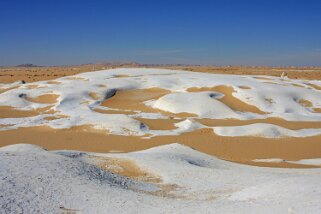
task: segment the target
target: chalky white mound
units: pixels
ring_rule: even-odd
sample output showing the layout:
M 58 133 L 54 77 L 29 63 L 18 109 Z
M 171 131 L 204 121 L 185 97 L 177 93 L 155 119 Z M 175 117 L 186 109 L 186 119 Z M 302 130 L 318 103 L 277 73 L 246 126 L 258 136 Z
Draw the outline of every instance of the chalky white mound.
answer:
M 197 118 L 224 119 L 238 119 L 243 120 L 276 117 L 291 121 L 321 121 L 321 114 L 314 110 L 321 108 L 321 91 L 313 86 L 321 86 L 321 81 L 295 80 L 275 77 L 245 76 L 214 74 L 167 70 L 163 69 L 123 68 L 78 74 L 74 76 L 56 79 L 54 84 L 50 81 L 44 81 L 26 84 L 1 84 L 0 89 L 11 89 L 0 94 L 0 106 L 8 106 L 20 110 L 30 110 L 48 108 L 45 112 L 36 116 L 20 118 L 0 118 L 0 130 L 16 129 L 22 127 L 41 126 L 45 125 L 58 129 L 84 125 L 89 125 L 112 134 L 125 135 L 135 135 L 142 136 L 148 134 L 154 135 L 171 134 L 175 135 L 188 131 L 204 127 L 197 124 L 190 124 L 190 128 L 175 130 L 168 132 L 149 130 L 148 126 L 141 124 L 136 118 L 169 118 L 161 113 L 149 113 L 138 111 L 133 115 L 100 113 L 93 109 L 114 110 L 100 105 L 104 100 L 109 99 L 118 91 L 123 90 L 158 88 L 165 89 L 172 92 L 155 100 L 147 100 L 145 104 L 159 110 L 175 113 L 187 112 L 193 114 Z M 202 88 L 224 86 L 232 87 L 234 91 L 231 95 L 245 103 L 256 107 L 266 114 L 260 114 L 252 112 L 243 112 L 234 110 L 219 99 L 225 95 L 214 91 L 190 92 L 186 91 L 193 87 Z M 251 128 L 255 130 L 263 130 L 263 132 L 247 132 L 247 135 L 253 135 L 265 137 L 288 137 L 301 137 L 321 134 L 319 129 L 309 130 L 289 130 L 281 127 L 253 124 Z M 227 127 L 223 128 L 217 127 L 215 133 L 225 136 L 240 136 L 240 127 Z M 59 96 L 56 102 L 48 104 L 33 102 L 32 98 L 50 94 L 54 94 Z M 50 116 L 58 116 L 56 120 L 44 120 Z M 302 105 L 301 100 L 307 101 L 309 105 Z M 94 92 L 98 100 L 89 95 Z M 192 116 L 189 123 L 194 123 Z
M 282 213 L 292 212 L 299 213 L 318 213 L 321 208 L 320 200 L 321 192 L 320 180 L 321 176 L 321 169 L 286 169 L 264 168 L 240 165 L 223 161 L 178 144 L 172 144 L 143 151 L 124 154 L 99 154 L 69 151 L 55 151 L 49 152 L 33 145 L 12 145 L 0 149 L 0 205 L 2 213 L 61 213 L 65 212 L 94 213 L 210 213 L 214 212 L 225 213 L 271 213 L 269 212 Z M 106 157 L 111 158 L 124 159 L 133 161 L 142 169 L 162 179 L 162 185 L 167 185 L 175 187 L 163 195 L 154 194 L 161 188 L 159 184 L 137 181 L 102 170 L 92 164 L 93 158 L 101 159 Z
M 223 136 L 260 136 L 268 138 L 294 137 L 307 137 L 311 136 L 320 135 L 321 133 L 321 129 L 307 129 L 295 130 L 291 130 L 274 125 L 270 124 L 264 124 L 259 123 L 255 124 L 240 126 L 218 127 L 214 127 L 213 129 L 216 134 Z

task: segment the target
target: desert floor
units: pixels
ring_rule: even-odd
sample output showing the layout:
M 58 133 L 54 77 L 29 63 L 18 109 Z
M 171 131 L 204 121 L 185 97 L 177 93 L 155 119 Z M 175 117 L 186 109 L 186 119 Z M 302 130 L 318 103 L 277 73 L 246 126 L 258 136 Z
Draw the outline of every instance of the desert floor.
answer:
M 56 79 L 56 78 L 61 77 L 78 74 L 84 72 L 88 72 L 119 67 L 136 67 L 159 68 L 164 68 L 197 72 L 202 72 L 218 74 L 252 75 L 264 75 L 280 77 L 283 72 L 287 72 L 289 77 L 293 79 L 298 79 L 321 80 L 321 68 L 317 67 L 304 67 L 300 68 L 292 67 L 264 67 L 230 66 L 226 67 L 220 66 L 195 66 L 173 65 L 142 65 L 129 63 L 127 64 L 95 64 L 71 66 L 62 66 L 40 67 L 0 67 L 0 83 L 9 83 L 23 80 L 27 82 Z
M 107 64 L 63 67 L 1 68 L 0 76 L 0 212 L 7 213 L 272 213 L 319 213 L 321 192 L 320 184 L 321 172 L 321 74 L 320 68 L 279 68 L 176 66 L 144 66 L 133 64 L 115 65 Z M 283 72 L 287 72 L 287 77 L 280 77 Z

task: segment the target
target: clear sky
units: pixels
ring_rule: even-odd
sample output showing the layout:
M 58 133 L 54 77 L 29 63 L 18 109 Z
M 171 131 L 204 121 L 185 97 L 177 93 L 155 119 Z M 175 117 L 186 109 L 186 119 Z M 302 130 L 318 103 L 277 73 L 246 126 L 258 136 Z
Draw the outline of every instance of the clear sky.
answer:
M 0 0 L 0 65 L 14 65 L 24 63 L 32 63 L 42 65 L 61 65 L 108 61 L 136 61 L 142 63 L 167 63 L 232 65 L 321 66 L 321 0 L 315 0 L 198 0 L 74 0 Z

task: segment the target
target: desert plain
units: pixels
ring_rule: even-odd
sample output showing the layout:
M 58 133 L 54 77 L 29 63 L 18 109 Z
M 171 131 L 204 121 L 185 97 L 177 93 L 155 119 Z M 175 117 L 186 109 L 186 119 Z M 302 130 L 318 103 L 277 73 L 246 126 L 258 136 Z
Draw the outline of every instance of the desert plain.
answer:
M 317 200 L 321 194 L 321 190 L 318 184 L 321 172 L 321 68 L 313 67 L 302 68 L 290 67 L 238 67 L 169 65 L 142 65 L 135 63 L 118 64 L 95 64 L 75 66 L 29 67 L 0 67 L 0 146 L 2 181 L 1 194 L 6 196 L 1 205 L 4 210 L 15 211 L 23 207 L 29 211 L 70 212 L 103 212 L 107 209 L 114 213 L 120 212 L 121 206 L 129 212 L 156 212 L 167 213 L 179 210 L 187 212 L 210 212 L 214 210 L 230 212 L 236 209 L 247 213 L 259 209 L 268 212 L 271 206 L 278 212 L 306 211 L 305 206 L 313 212 L 321 208 Z M 8 196 L 13 187 L 18 185 L 17 190 L 28 192 L 29 196 Z M 63 188 L 68 188 L 69 194 L 63 192 Z M 23 204 L 20 208 L 18 201 Z

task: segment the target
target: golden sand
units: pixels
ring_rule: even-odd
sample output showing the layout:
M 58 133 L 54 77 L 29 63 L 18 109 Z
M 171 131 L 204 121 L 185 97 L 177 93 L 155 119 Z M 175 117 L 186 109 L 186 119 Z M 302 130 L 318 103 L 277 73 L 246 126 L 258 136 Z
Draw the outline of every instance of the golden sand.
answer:
M 36 84 L 33 84 L 25 86 L 26 88 L 31 89 L 43 88 L 46 86 L 41 86 Z
M 53 94 L 45 94 L 34 98 L 28 97 L 25 99 L 31 102 L 39 103 L 44 104 L 51 104 L 56 103 L 58 98 L 59 98 L 59 95 Z
M 321 108 L 313 108 L 313 111 L 316 113 L 321 113 Z
M 97 164 L 94 164 L 103 170 L 109 171 L 113 173 L 128 177 L 137 180 L 147 182 L 156 183 L 160 183 L 161 179 L 157 176 L 146 171 L 141 169 L 134 161 L 122 158 L 116 158 L 104 157 L 94 156 L 92 157 L 96 163 Z
M 151 111 L 151 109 L 142 102 L 153 99 L 157 99 L 160 97 L 170 93 L 170 91 L 158 88 L 151 88 L 149 89 L 141 89 L 127 90 L 123 90 L 117 91 L 115 95 L 112 97 L 104 101 L 101 105 L 107 107 L 116 109 L 129 110 L 133 110 L 147 112 Z
M 40 114 L 53 114 L 55 111 L 51 109 L 52 107 L 52 106 L 31 110 L 22 110 L 16 109 L 10 106 L 0 106 L 0 118 L 16 118 L 29 117 L 36 116 Z
M 168 116 L 173 117 L 180 117 L 184 118 L 189 117 L 194 117 L 198 115 L 190 113 L 185 112 L 176 114 L 156 109 L 147 106 L 142 102 L 153 99 L 157 99 L 161 97 L 170 93 L 170 91 L 164 89 L 158 88 L 150 88 L 148 89 L 143 89 L 125 90 L 117 91 L 114 96 L 104 101 L 101 105 L 110 108 L 121 110 L 139 111 L 149 113 L 161 113 Z M 101 110 L 95 109 L 102 113 L 106 110 Z
M 121 110 L 109 109 L 111 110 L 99 109 L 97 108 L 92 110 L 99 113 L 108 114 L 120 114 L 131 115 L 136 113 L 134 111 L 126 110 Z
M 278 163 L 260 163 L 251 162 L 255 159 L 278 158 L 289 160 L 294 160 L 314 158 L 321 158 L 321 153 L 320 144 L 321 140 L 321 136 L 308 137 L 304 138 L 281 138 L 271 139 L 255 137 L 226 137 L 218 136 L 210 129 L 202 129 L 187 133 L 184 133 L 179 136 L 157 136 L 149 139 L 133 136 L 109 135 L 100 131 L 92 132 L 90 127 L 80 127 L 68 129 L 58 130 L 45 127 L 33 127 L 29 128 L 21 128 L 13 130 L 0 131 L 1 139 L 0 146 L 23 143 L 35 144 L 51 150 L 59 150 L 63 149 L 96 152 L 103 152 L 118 151 L 127 152 L 143 150 L 157 146 L 174 143 L 181 143 L 197 150 L 222 159 L 237 162 L 262 166 L 289 167 L 307 167 L 292 164 Z
M 165 197 L 185 198 L 185 196 L 180 196 L 172 193 L 173 190 L 179 188 L 179 186 L 175 184 L 171 184 L 163 183 L 163 180 L 158 176 L 140 168 L 133 160 L 122 158 L 101 157 L 99 156 L 90 156 L 96 166 L 103 170 L 107 171 L 139 181 L 156 184 L 160 189 L 156 191 L 149 192 L 144 191 L 144 193 L 158 196 Z
M 40 115 L 38 114 L 40 113 L 34 110 L 19 110 L 9 106 L 0 106 L 0 118 L 17 118 L 28 117 Z
M 141 122 L 149 127 L 149 129 L 154 130 L 173 130 L 178 128 L 173 124 L 183 121 L 181 120 L 183 119 L 154 119 L 138 118 L 134 118 L 137 120 Z
M 61 82 L 55 81 L 47 81 L 47 84 L 61 84 Z

